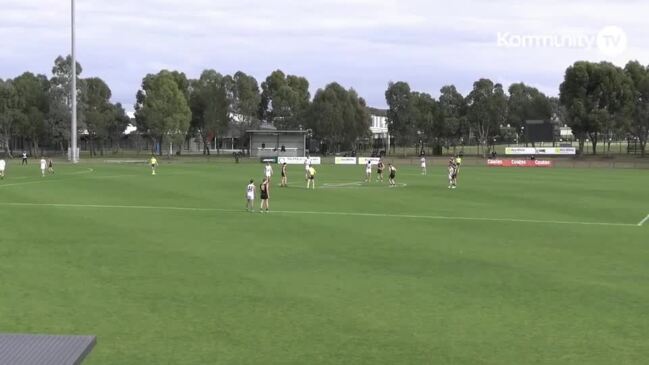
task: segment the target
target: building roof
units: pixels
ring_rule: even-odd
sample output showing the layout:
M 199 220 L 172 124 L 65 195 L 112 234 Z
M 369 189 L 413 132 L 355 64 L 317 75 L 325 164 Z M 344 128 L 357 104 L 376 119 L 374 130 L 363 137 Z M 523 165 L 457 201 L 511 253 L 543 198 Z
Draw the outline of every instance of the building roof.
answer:
M 246 133 L 263 134 L 306 134 L 308 130 L 273 130 L 261 129 L 259 130 L 246 130 Z

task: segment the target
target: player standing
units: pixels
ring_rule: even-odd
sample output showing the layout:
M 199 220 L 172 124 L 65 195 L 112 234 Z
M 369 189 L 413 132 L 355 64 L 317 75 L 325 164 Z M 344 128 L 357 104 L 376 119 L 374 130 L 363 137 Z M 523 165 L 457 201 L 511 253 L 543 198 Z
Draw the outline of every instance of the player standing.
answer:
M 254 212 L 254 207 L 255 197 L 256 187 L 252 178 L 246 188 L 246 210 L 249 212 Z
M 40 166 L 42 177 L 46 176 L 45 175 L 46 170 L 47 166 L 47 162 L 43 156 L 40 161 Z
M 28 163 L 27 153 L 25 152 L 23 152 L 22 155 L 22 161 L 21 166 L 23 165 L 27 165 Z
M 50 174 L 54 174 L 53 162 L 51 158 L 49 159 L 48 160 L 48 173 Z
M 380 159 L 377 165 L 377 182 L 379 181 L 383 182 L 383 175 L 384 165 L 382 159 Z
M 5 176 L 6 162 L 4 159 L 0 159 L 0 179 L 2 179 L 3 180 Z
M 266 213 L 270 212 L 269 211 L 269 179 L 265 177 L 263 181 L 260 185 L 260 196 L 261 202 L 260 209 L 260 213 L 264 213 L 264 208 Z
M 309 175 L 309 170 L 311 166 L 311 159 L 309 155 L 307 155 L 305 161 L 304 160 L 305 172 L 305 181 L 308 181 Z
M 270 180 L 273 174 L 273 170 L 271 164 L 270 166 L 270 162 L 267 162 L 266 167 L 265 165 L 264 175 L 267 181 L 270 182 Z
M 390 163 L 388 164 L 389 178 L 389 183 L 391 187 L 397 186 L 396 185 L 395 179 L 396 177 L 396 171 L 397 171 L 396 167 Z
M 421 172 L 422 175 L 427 175 L 426 158 L 422 156 L 420 160 Z
M 154 155 L 152 155 L 149 162 L 152 170 L 152 175 L 156 175 L 156 168 L 158 164 L 157 160 Z
M 309 169 L 307 181 L 307 189 L 309 189 L 309 186 L 312 185 L 312 189 L 315 189 L 315 178 L 316 172 L 315 168 L 311 167 Z
M 453 158 L 452 157 L 449 161 L 448 168 L 449 175 L 448 176 L 449 180 L 449 184 L 448 188 L 451 189 L 455 189 L 457 186 L 457 166 Z
M 372 167 L 372 163 L 370 159 L 367 159 L 365 169 L 365 182 L 371 182 Z
M 281 172 L 281 182 L 280 186 L 283 187 L 287 187 L 287 164 L 285 161 L 282 165 Z
M 459 175 L 460 165 L 461 167 L 462 161 L 462 154 L 460 154 L 455 158 L 456 170 L 456 174 Z M 457 178 L 456 179 L 457 181 Z

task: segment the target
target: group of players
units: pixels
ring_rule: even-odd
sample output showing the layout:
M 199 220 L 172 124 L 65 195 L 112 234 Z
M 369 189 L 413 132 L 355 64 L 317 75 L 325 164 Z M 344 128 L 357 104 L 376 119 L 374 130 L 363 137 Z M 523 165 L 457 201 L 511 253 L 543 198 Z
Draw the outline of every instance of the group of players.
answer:
M 53 162 L 51 158 L 47 160 L 43 156 L 40 160 L 40 168 L 42 177 L 45 177 L 46 173 L 49 174 L 54 174 Z M 4 159 L 0 159 L 0 180 L 4 180 L 6 175 L 7 163 Z M 23 152 L 22 157 L 22 161 L 21 165 L 28 165 L 28 157 L 26 152 Z
M 264 177 L 262 182 L 259 187 L 260 191 L 260 213 L 269 212 L 270 187 L 270 183 L 273 173 L 273 169 L 269 161 L 264 168 Z M 449 189 L 456 189 L 458 176 L 462 160 L 461 155 L 450 159 L 448 163 L 448 169 Z M 305 169 L 305 179 L 307 183 L 307 189 L 315 189 L 315 182 L 316 170 L 312 165 L 310 157 L 307 156 L 304 163 Z M 251 178 L 246 188 L 246 210 L 250 212 L 254 212 L 254 205 L 257 188 L 254 182 Z M 392 163 L 388 163 L 387 167 L 389 187 L 396 187 L 396 175 L 397 169 Z M 384 182 L 383 174 L 386 167 L 382 159 L 379 159 L 376 164 L 377 182 Z M 372 160 L 368 159 L 365 165 L 365 182 L 369 184 L 372 180 L 373 163 Z M 288 180 L 287 165 L 284 161 L 281 166 L 281 178 L 280 187 L 288 187 Z M 421 171 L 421 175 L 427 175 L 426 159 L 423 156 L 420 161 Z M 155 175 L 155 166 L 152 161 L 152 166 Z

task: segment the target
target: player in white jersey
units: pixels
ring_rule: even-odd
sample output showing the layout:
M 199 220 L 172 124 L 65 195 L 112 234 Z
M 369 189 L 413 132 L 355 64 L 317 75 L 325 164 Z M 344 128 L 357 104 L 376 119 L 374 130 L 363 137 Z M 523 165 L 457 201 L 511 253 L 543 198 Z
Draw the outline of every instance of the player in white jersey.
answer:
M 250 212 L 254 212 L 254 207 L 256 188 L 255 184 L 253 179 L 251 179 L 246 189 L 246 210 Z
M 0 159 L 0 179 L 4 179 L 5 176 L 6 162 L 4 159 Z
M 422 156 L 420 160 L 421 172 L 422 175 L 426 175 L 427 173 L 426 161 L 425 157 Z
M 451 189 L 455 189 L 457 186 L 457 166 L 453 158 L 452 157 L 449 161 L 448 168 L 448 174 L 449 184 L 448 188 Z
M 270 182 L 270 180 L 273 174 L 273 170 L 272 167 L 269 162 L 268 162 L 265 167 L 265 169 L 264 171 L 266 179 Z
M 365 182 L 371 182 L 372 167 L 372 163 L 371 160 L 368 159 L 366 162 L 365 171 Z
M 43 178 L 45 175 L 45 174 L 47 167 L 47 162 L 43 156 L 40 161 L 40 167 Z
M 310 156 L 307 155 L 307 156 L 304 162 L 305 170 L 305 181 L 308 181 L 309 177 L 309 172 L 311 165 L 312 162 Z

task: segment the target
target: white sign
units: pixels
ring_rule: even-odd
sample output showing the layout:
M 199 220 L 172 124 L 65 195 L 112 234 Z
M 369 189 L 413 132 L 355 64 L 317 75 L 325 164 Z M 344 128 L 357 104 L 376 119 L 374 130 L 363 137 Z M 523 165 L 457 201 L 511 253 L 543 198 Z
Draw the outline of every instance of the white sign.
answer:
M 366 161 L 371 161 L 371 164 L 374 165 L 379 164 L 377 163 L 381 160 L 380 159 L 379 157 L 359 157 L 358 160 L 358 164 L 360 165 L 364 165 L 368 162 Z
M 533 155 L 537 152 L 535 148 L 515 147 L 509 147 L 505 149 L 505 154 L 508 155 Z
M 505 155 L 576 155 L 576 148 L 572 147 L 554 147 L 542 148 L 520 147 L 512 147 L 506 148 Z
M 357 161 L 356 157 L 335 157 L 335 164 L 348 165 L 354 165 L 358 162 Z
M 289 165 L 303 165 L 305 162 L 307 158 L 305 157 L 278 157 L 277 162 L 278 160 L 278 164 L 283 164 L 285 163 Z M 311 165 L 320 165 L 321 163 L 321 158 L 319 157 L 310 157 Z

